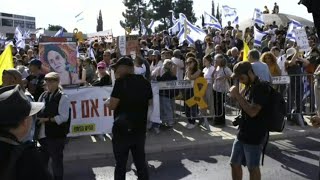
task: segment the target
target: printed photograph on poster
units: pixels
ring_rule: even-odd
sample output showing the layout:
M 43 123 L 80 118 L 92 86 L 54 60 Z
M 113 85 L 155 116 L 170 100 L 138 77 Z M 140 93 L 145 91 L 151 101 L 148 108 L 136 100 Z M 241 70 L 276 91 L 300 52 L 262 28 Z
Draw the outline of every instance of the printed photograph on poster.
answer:
M 61 85 L 65 85 L 78 84 L 81 82 L 78 75 L 78 68 L 76 48 L 76 43 L 74 42 L 45 42 L 39 44 L 39 48 L 40 60 L 42 60 L 44 73 L 53 72 L 53 71 L 59 73 Z

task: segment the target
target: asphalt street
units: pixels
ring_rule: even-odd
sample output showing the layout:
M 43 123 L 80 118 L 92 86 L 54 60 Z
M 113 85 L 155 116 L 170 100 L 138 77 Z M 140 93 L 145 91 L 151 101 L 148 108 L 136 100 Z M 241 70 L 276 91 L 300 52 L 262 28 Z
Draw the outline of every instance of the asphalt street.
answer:
M 218 146 L 215 148 L 205 148 L 189 150 L 183 150 L 172 152 L 149 154 L 147 156 L 149 166 L 150 180 L 157 180 L 227 180 L 231 179 L 229 162 L 229 158 L 231 151 L 231 146 Z M 265 158 L 264 166 L 261 168 L 263 180 L 304 180 L 308 179 L 315 180 L 319 180 L 317 175 L 319 170 L 320 135 L 314 136 L 297 138 L 273 141 L 269 143 Z M 114 169 L 114 158 L 107 159 L 101 158 L 97 159 L 70 161 L 65 163 L 65 180 L 112 180 Z M 127 180 L 137 179 L 135 167 L 130 159 L 128 165 Z M 244 169 L 244 179 L 248 179 L 248 171 Z

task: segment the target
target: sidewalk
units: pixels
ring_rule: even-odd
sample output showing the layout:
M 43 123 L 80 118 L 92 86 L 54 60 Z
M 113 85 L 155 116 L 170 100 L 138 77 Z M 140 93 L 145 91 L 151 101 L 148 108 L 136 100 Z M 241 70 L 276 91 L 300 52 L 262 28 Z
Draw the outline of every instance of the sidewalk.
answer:
M 234 139 L 237 133 L 237 128 L 231 125 L 231 122 L 235 116 L 227 116 L 227 126 L 222 128 L 210 126 L 211 131 L 207 131 L 203 128 L 199 126 L 191 130 L 185 129 L 186 122 L 180 120 L 174 127 L 174 129 L 162 131 L 157 136 L 155 133 L 151 132 L 147 134 L 146 149 L 146 153 L 157 153 L 187 149 L 206 148 L 212 148 L 217 146 L 232 145 Z M 102 139 L 96 136 L 80 136 L 82 137 L 71 138 L 65 149 L 64 156 L 64 161 L 70 161 L 82 159 L 103 158 L 113 158 L 112 150 L 112 146 L 110 138 Z M 270 140 L 275 140 L 306 136 L 320 133 L 319 129 L 316 129 L 309 126 L 303 127 L 287 125 L 285 129 L 282 133 L 270 133 Z M 309 121 L 306 117 L 306 121 L 309 122 Z

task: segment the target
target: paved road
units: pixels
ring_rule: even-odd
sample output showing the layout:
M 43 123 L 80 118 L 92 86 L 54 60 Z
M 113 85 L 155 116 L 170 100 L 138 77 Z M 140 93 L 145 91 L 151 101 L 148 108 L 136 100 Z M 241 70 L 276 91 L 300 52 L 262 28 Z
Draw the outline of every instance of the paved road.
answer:
M 230 169 L 228 164 L 231 146 L 222 146 L 216 148 L 181 151 L 148 155 L 148 159 L 150 175 L 152 180 L 176 180 L 180 179 L 187 180 L 226 180 L 231 179 Z M 267 150 L 267 154 L 265 158 L 265 164 L 262 169 L 262 180 L 306 180 L 304 179 L 318 180 L 317 176 L 319 165 L 320 135 L 309 137 L 274 141 L 270 143 Z M 114 163 L 114 159 L 93 159 L 89 160 L 85 160 L 73 161 L 65 163 L 65 180 L 109 180 L 113 179 Z M 136 179 L 135 170 L 134 165 L 130 162 L 127 175 L 127 180 Z M 246 170 L 244 172 L 244 179 L 248 179 L 248 174 Z

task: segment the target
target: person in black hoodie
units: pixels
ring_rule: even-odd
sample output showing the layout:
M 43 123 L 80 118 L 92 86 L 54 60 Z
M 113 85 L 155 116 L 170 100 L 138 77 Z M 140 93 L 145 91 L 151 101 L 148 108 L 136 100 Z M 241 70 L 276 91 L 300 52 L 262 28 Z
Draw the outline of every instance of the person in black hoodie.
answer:
M 179 94 L 179 90 L 170 89 L 172 90 L 161 90 L 159 91 L 160 99 L 160 117 L 163 122 L 165 122 L 167 126 L 172 127 L 174 123 L 173 118 L 173 110 L 172 105 L 174 102 L 174 98 Z M 176 69 L 175 64 L 171 61 L 173 60 L 166 59 L 164 62 L 162 70 L 162 75 L 157 76 L 157 81 L 172 81 L 177 80 L 176 73 L 175 74 Z

